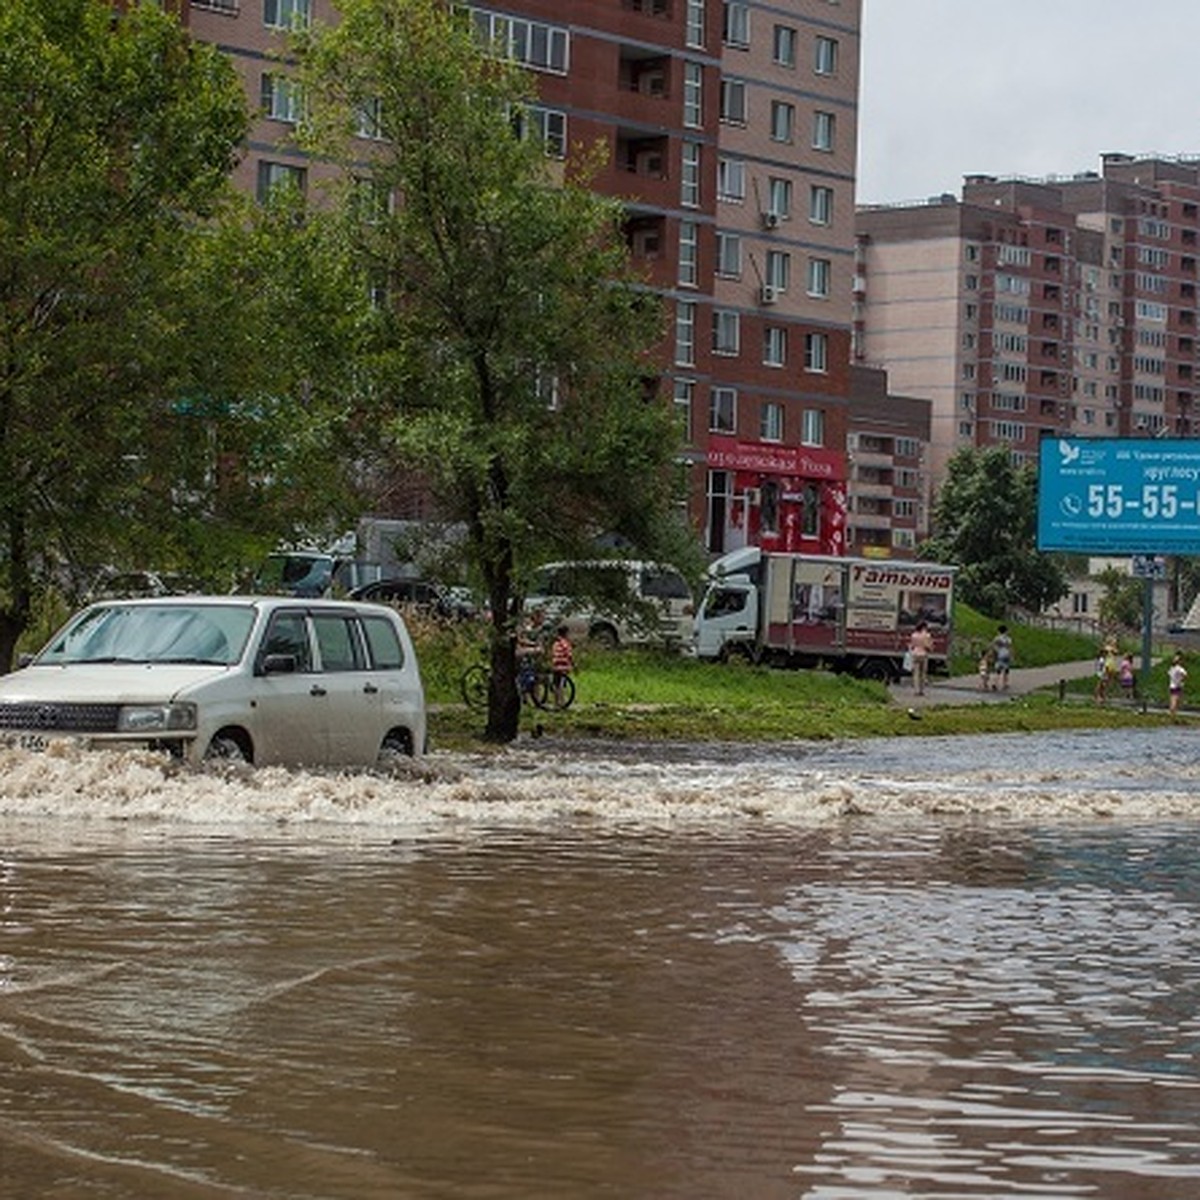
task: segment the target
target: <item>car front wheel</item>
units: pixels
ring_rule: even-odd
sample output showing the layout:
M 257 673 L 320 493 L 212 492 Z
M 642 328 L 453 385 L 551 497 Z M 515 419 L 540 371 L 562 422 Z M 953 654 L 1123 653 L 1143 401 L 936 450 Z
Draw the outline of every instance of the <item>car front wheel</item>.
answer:
M 382 769 L 391 769 L 413 757 L 413 748 L 411 738 L 405 731 L 391 731 L 384 738 L 377 757 L 377 766 Z
M 239 731 L 226 729 L 220 731 L 213 736 L 204 755 L 205 761 L 222 761 L 252 765 L 253 761 L 253 753 L 246 736 Z

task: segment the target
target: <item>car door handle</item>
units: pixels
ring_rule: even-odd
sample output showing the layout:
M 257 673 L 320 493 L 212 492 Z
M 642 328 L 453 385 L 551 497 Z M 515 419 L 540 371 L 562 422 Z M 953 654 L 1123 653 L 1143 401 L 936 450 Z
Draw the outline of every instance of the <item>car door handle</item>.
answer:
M 365 694 L 372 695 L 377 694 L 379 690 L 377 686 L 369 682 L 364 684 L 363 690 Z
M 318 684 L 313 684 L 310 690 L 310 695 L 315 696 L 324 696 L 327 694 L 326 690 Z

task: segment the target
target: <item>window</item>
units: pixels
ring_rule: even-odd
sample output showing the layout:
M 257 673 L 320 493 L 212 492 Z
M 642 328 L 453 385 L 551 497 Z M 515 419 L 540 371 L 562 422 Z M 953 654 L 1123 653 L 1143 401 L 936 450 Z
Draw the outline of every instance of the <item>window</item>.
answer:
M 687 0 L 686 7 L 686 16 L 685 39 L 686 45 L 691 48 L 703 48 L 705 44 L 705 0 Z
M 808 263 L 808 270 L 807 289 L 808 295 L 816 297 L 826 298 L 830 295 L 831 264 L 830 260 L 821 258 L 809 258 Z
M 295 660 L 295 670 L 301 673 L 312 671 L 312 660 L 304 613 L 284 611 L 273 615 L 264 638 L 262 655 L 291 655 Z
M 746 124 L 746 85 L 743 79 L 723 79 L 721 84 L 720 105 L 720 119 L 727 123 L 742 125 Z
M 683 125 L 696 129 L 703 125 L 703 67 L 699 64 L 691 61 L 684 63 L 683 82 Z
M 831 76 L 837 74 L 838 60 L 838 40 L 824 36 L 818 36 L 815 41 L 814 50 L 814 70 L 817 75 Z
M 679 229 L 679 250 L 678 283 L 684 286 L 695 286 L 698 281 L 698 227 L 695 221 L 682 220 Z
M 568 72 L 569 34 L 566 28 L 507 16 L 473 8 L 471 13 L 477 31 L 483 41 L 491 50 L 527 67 L 563 75 Z
M 764 330 L 763 362 L 765 366 L 780 367 L 786 366 L 787 356 L 787 329 L 779 326 L 766 326 Z
M 781 292 L 786 291 L 790 281 L 790 256 L 787 252 L 775 250 L 769 250 L 766 256 L 765 284 Z
M 824 151 L 833 151 L 835 142 L 835 117 L 833 113 L 817 110 L 813 116 L 813 127 L 812 148 Z
M 285 75 L 264 72 L 261 82 L 261 102 L 263 113 L 267 118 L 295 124 L 300 120 L 303 114 L 302 90 L 298 81 Z
M 801 444 L 818 448 L 824 445 L 824 411 L 819 409 L 805 409 L 802 415 Z M 809 335 L 813 336 L 824 336 L 822 335 Z
M 675 363 L 682 365 L 693 365 L 695 361 L 695 333 L 696 303 L 688 301 L 679 301 L 676 306 L 675 337 Z
M 732 433 L 736 432 L 736 410 L 737 394 L 735 389 L 726 387 L 714 387 L 711 392 L 709 424 L 710 432 Z
M 560 111 L 536 106 L 530 106 L 517 116 L 513 131 L 521 138 L 533 138 L 541 143 L 547 156 L 560 159 L 565 158 L 567 141 L 566 126 L 566 114 Z
M 776 177 L 770 177 L 768 183 L 769 212 L 781 219 L 787 219 L 791 216 L 793 188 L 792 180 Z
M 365 667 L 361 646 L 355 634 L 354 622 L 350 619 L 326 614 L 313 614 L 312 621 L 319 651 L 322 670 L 328 672 L 361 670 Z
M 805 337 L 805 357 L 804 364 L 807 371 L 817 373 L 825 373 L 828 369 L 828 335 L 821 333 L 807 333 Z
M 796 63 L 797 30 L 793 27 L 784 25 L 775 25 L 773 33 L 773 59 L 776 64 L 794 69 Z
M 718 163 L 718 196 L 720 200 L 742 202 L 745 198 L 746 191 L 745 164 L 739 159 L 721 158 Z
M 809 221 L 813 224 L 825 226 L 832 222 L 833 216 L 834 193 L 832 188 L 824 185 L 811 185 L 809 196 Z
M 691 442 L 693 438 L 692 416 L 695 386 L 694 381 L 677 377 L 674 381 L 673 398 L 674 410 L 681 437 L 686 442 Z
M 682 145 L 681 182 L 680 203 L 686 207 L 700 207 L 700 154 L 701 148 L 699 143 L 685 140 Z
M 740 351 L 740 315 L 734 310 L 718 309 L 713 312 L 713 350 L 715 354 L 727 356 L 737 355 Z
M 355 110 L 355 121 L 356 133 L 359 137 L 375 140 L 382 140 L 384 136 L 382 117 L 382 102 L 378 97 L 359 103 Z
M 781 101 L 772 101 L 770 135 L 774 142 L 793 142 L 795 111 L 793 104 Z
M 264 0 L 264 23 L 267 27 L 283 29 L 307 29 L 311 22 L 311 0 Z
M 404 666 L 404 651 L 391 621 L 385 618 L 363 617 L 362 622 L 369 649 L 372 667 L 377 670 L 398 670 Z
M 776 402 L 764 402 L 760 411 L 760 436 L 763 441 L 781 442 L 783 438 L 783 421 L 784 417 L 783 406 Z
M 256 195 L 260 203 L 266 202 L 275 190 L 292 188 L 302 193 L 306 190 L 307 171 L 301 167 L 276 162 L 260 161 L 258 167 Z
M 723 39 L 726 45 L 741 48 L 748 48 L 750 44 L 750 10 L 748 4 L 726 0 L 724 8 L 724 32 Z
M 739 234 L 720 231 L 717 234 L 717 259 L 716 272 L 719 276 L 731 278 L 740 278 L 742 273 L 742 241 Z

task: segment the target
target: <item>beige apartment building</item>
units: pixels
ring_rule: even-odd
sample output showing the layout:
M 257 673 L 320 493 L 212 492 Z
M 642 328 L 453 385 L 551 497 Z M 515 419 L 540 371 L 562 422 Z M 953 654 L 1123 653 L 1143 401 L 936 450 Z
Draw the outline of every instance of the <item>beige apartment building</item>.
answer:
M 1019 461 L 1036 462 L 1039 442 L 1046 436 L 1195 436 L 1200 430 L 1195 411 L 1197 356 L 1197 244 L 1200 237 L 1200 160 L 1105 154 L 1099 171 L 1039 181 L 968 175 L 960 197 L 936 196 L 924 204 L 863 207 L 857 213 L 857 264 L 854 285 L 854 359 L 885 367 L 893 390 L 931 402 L 930 467 L 935 485 L 952 453 L 963 447 L 1007 445 Z
M 688 517 L 714 555 L 746 544 L 838 554 L 846 551 L 847 480 L 845 455 L 850 381 L 860 0 L 573 0 L 510 0 L 468 7 L 481 32 L 532 70 L 538 81 L 536 120 L 551 155 L 565 160 L 575 147 L 604 144 L 609 162 L 594 186 L 625 202 L 630 251 L 666 304 L 672 320 L 659 356 L 661 400 L 675 405 L 686 436 L 682 467 L 688 476 Z M 241 189 L 261 195 L 284 178 L 310 188 L 321 169 L 288 144 L 303 100 L 289 80 L 283 32 L 292 25 L 337 19 L 331 0 L 184 0 L 183 16 L 195 36 L 228 52 L 245 81 L 248 100 L 260 114 L 234 178 Z

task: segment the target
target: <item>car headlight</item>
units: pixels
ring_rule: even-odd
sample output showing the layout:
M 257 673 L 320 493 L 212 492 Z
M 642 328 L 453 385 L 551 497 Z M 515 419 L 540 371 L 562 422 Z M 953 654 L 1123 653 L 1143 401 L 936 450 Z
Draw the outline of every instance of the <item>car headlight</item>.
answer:
M 196 706 L 191 703 L 164 703 L 144 705 L 125 705 L 120 710 L 117 723 L 118 732 L 143 734 L 173 731 L 190 731 L 196 728 Z

